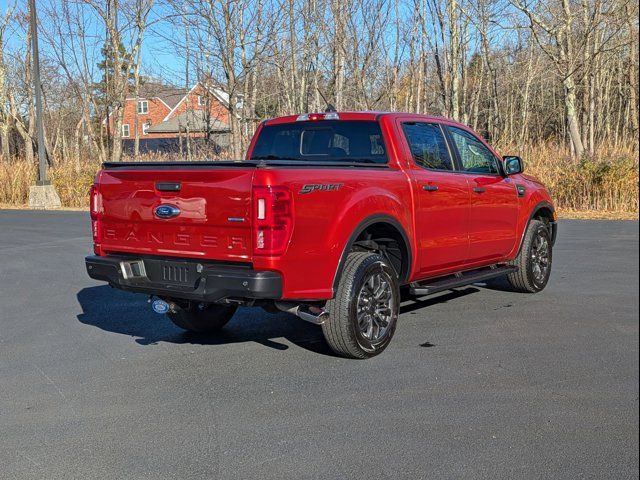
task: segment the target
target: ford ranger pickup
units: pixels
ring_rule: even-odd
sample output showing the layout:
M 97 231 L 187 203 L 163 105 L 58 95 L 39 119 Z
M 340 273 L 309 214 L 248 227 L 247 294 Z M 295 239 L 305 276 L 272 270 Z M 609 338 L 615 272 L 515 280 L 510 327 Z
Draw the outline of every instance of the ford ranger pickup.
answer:
M 321 327 L 328 344 L 336 354 L 353 358 L 368 358 L 385 350 L 396 328 L 401 298 L 420 297 L 505 275 L 514 291 L 533 293 L 543 290 L 549 279 L 557 228 L 555 208 L 548 192 L 538 180 L 523 173 L 523 161 L 517 156 L 501 156 L 469 127 L 444 118 L 412 114 L 330 111 L 271 119 L 259 125 L 243 161 L 104 163 L 91 189 L 90 210 L 95 254 L 85 259 L 89 277 L 107 282 L 113 287 L 150 296 L 155 311 L 166 314 L 179 328 L 199 332 L 221 329 L 232 318 L 238 306 L 260 306 L 269 311 L 286 311 Z

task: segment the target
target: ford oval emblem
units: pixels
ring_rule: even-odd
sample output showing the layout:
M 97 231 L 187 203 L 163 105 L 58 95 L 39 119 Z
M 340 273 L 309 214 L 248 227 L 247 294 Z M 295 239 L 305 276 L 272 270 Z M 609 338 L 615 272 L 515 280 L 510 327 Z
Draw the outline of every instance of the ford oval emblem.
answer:
M 178 207 L 171 205 L 163 204 L 156 207 L 154 211 L 155 215 L 159 218 L 166 219 L 175 217 L 179 215 L 181 211 Z

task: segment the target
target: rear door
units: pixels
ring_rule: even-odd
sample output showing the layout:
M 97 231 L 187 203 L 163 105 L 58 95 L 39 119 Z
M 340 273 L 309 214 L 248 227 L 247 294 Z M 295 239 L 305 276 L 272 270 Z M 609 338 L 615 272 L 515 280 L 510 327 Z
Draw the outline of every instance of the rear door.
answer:
M 446 141 L 444 132 L 439 124 L 417 121 L 400 121 L 400 128 L 406 141 L 406 150 L 405 157 L 408 172 L 414 185 L 415 199 L 415 227 L 418 250 L 417 275 L 421 278 L 454 270 L 465 262 L 469 247 L 469 237 L 468 233 L 470 200 L 467 176 L 456 174 L 453 158 Z
M 106 253 L 130 253 L 236 261 L 251 261 L 251 193 L 254 168 L 241 166 L 224 167 L 214 165 L 185 167 L 168 164 L 163 166 L 128 166 L 107 168 L 101 174 L 98 186 L 102 204 L 101 225 L 101 248 Z
M 446 126 L 456 153 L 460 170 L 469 182 L 471 201 L 469 224 L 470 246 L 468 263 L 485 263 L 504 259 L 513 248 L 516 241 L 516 232 L 519 204 L 516 187 L 510 178 L 502 175 L 500 161 L 488 147 L 477 137 L 469 131 L 452 126 Z

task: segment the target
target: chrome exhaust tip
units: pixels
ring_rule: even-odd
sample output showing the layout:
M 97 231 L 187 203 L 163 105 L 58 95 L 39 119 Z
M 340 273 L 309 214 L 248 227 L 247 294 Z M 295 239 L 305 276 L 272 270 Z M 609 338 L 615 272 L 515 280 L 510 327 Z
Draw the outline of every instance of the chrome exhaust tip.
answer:
M 280 310 L 294 315 L 303 320 L 317 325 L 321 325 L 325 323 L 329 316 L 328 312 L 319 307 L 285 302 L 275 302 L 275 306 Z

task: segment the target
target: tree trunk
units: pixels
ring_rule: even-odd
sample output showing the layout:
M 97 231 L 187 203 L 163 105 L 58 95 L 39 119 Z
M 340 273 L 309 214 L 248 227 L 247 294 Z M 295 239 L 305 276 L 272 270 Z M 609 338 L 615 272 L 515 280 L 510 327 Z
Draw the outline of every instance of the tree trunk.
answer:
M 80 146 L 80 141 L 83 121 L 82 118 L 76 125 L 74 132 L 74 160 L 76 167 L 76 171 L 80 172 L 80 154 L 81 151 Z
M 7 99 L 6 76 L 6 67 L 4 61 L 4 24 L 0 24 L 0 146 L 1 150 L 0 155 L 0 160 L 7 162 L 10 158 L 9 138 L 10 116 L 7 107 L 8 103 Z
M 460 55 L 460 36 L 458 20 L 458 7 L 457 0 L 448 0 L 449 14 L 450 44 L 449 72 L 450 78 L 450 114 L 453 119 L 460 120 L 460 107 L 459 103 L 460 89 L 459 67 L 461 62 Z
M 335 24 L 335 34 L 333 40 L 333 86 L 335 102 L 335 106 L 338 111 L 342 110 L 344 106 L 345 59 L 345 31 L 344 24 L 346 20 L 346 3 L 341 0 L 334 0 L 332 4 L 333 15 Z
M 519 140 L 520 144 L 524 143 L 527 136 L 528 118 L 529 109 L 531 84 L 533 80 L 533 61 L 534 55 L 533 42 L 530 48 L 527 65 L 527 69 L 525 82 L 525 86 L 523 94 L 521 111 Z
M 134 69 L 134 96 L 136 100 L 134 132 L 134 150 L 133 154 L 136 159 L 139 155 L 140 135 L 139 119 L 139 115 L 137 105 L 139 95 L 140 75 L 140 55 L 139 53 Z
M 19 114 L 16 107 L 16 103 L 13 94 L 9 94 L 9 106 L 11 114 L 14 119 L 14 124 L 19 135 L 23 141 L 25 156 L 25 160 L 27 164 L 33 164 L 34 162 L 33 140 L 28 130 Z
M 563 83 L 565 95 L 565 104 L 566 120 L 573 150 L 576 157 L 581 158 L 583 157 L 585 149 L 583 144 L 580 130 L 578 113 L 576 109 L 576 90 L 573 78 L 573 75 L 569 75 L 564 81 Z
M 631 12 L 631 7 L 627 6 L 628 13 L 627 17 L 628 21 L 629 38 L 633 39 L 630 43 L 630 50 L 627 75 L 628 75 L 630 112 L 632 129 L 631 135 L 634 139 L 633 142 L 634 150 L 638 145 L 639 124 L 638 113 L 638 71 L 638 31 L 636 26 L 638 17 L 636 12 L 635 17 Z

